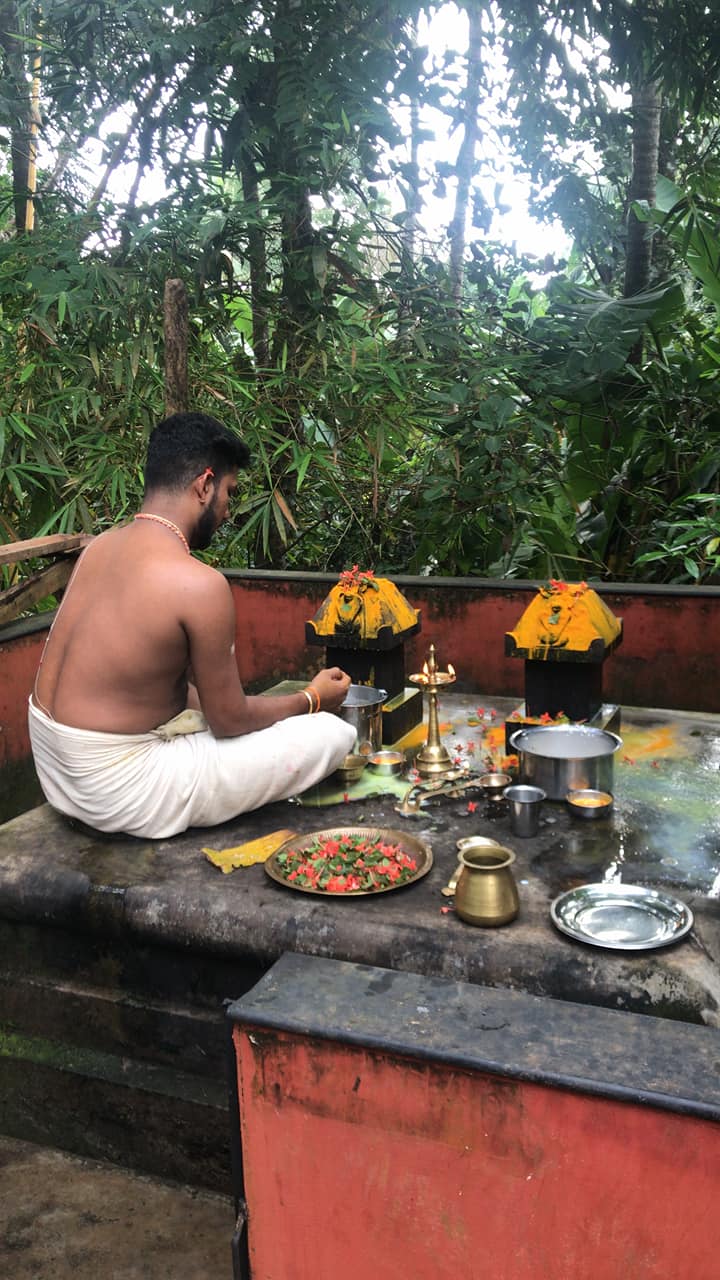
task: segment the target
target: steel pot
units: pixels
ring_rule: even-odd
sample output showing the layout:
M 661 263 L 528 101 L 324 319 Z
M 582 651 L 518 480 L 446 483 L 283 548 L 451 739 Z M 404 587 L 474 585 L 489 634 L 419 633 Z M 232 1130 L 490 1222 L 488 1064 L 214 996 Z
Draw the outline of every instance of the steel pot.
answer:
M 519 772 L 521 780 L 542 788 L 550 800 L 565 800 L 568 792 L 577 789 L 595 789 L 613 793 L 613 770 L 614 754 L 622 744 L 622 739 L 615 734 L 603 729 L 581 725 L 532 726 L 517 730 L 510 738 L 511 749 L 519 757 Z
M 354 752 L 364 754 L 380 750 L 382 743 L 382 706 L 388 696 L 385 690 L 363 685 L 351 684 L 345 699 L 336 714 L 355 727 L 357 736 Z

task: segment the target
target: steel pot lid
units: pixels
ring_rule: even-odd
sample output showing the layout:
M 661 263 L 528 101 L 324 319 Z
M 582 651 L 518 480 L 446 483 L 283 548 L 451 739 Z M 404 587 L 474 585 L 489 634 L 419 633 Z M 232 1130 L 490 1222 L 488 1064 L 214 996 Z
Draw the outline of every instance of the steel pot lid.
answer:
M 608 730 L 582 725 L 541 725 L 536 727 L 519 729 L 510 737 L 510 745 L 515 752 L 553 759 L 568 760 L 588 759 L 612 755 L 622 746 L 622 738 Z

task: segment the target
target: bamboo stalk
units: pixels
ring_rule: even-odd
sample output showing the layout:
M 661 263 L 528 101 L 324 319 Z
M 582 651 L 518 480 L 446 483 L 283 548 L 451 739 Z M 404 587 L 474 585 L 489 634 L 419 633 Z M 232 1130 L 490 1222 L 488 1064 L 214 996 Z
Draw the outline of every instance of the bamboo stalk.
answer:
M 41 48 L 36 48 L 33 58 L 33 75 L 31 87 L 30 122 L 28 144 L 27 197 L 26 201 L 24 230 L 29 233 L 34 229 L 35 221 L 35 197 L 37 189 L 37 142 L 40 119 L 40 76 L 42 60 Z

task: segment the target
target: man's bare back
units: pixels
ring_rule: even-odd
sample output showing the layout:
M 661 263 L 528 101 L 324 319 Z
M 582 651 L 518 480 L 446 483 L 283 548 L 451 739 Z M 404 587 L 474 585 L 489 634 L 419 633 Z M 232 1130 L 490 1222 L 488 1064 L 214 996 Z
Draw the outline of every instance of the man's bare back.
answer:
M 235 658 L 236 617 L 230 587 L 221 573 L 188 555 L 187 544 L 205 508 L 210 513 L 213 532 L 225 518 L 238 476 L 235 470 L 218 479 L 201 474 L 180 498 L 153 503 L 156 512 L 100 536 L 83 552 L 49 636 L 35 688 L 35 700 L 54 720 L 72 727 L 115 733 L 143 733 L 162 725 L 190 705 L 201 708 L 215 737 L 230 737 L 259 729 L 310 710 L 306 695 L 298 693 L 280 697 L 247 696 L 242 688 Z M 336 710 L 344 700 L 351 679 L 337 667 L 318 673 L 312 681 L 314 710 Z
M 36 685 L 36 700 L 54 719 L 75 727 L 122 733 L 145 732 L 172 718 L 187 706 L 188 692 L 189 641 L 180 616 L 181 603 L 202 592 L 202 578 L 216 571 L 188 556 L 179 540 L 170 531 L 134 524 L 101 534 L 82 554 L 51 632 Z

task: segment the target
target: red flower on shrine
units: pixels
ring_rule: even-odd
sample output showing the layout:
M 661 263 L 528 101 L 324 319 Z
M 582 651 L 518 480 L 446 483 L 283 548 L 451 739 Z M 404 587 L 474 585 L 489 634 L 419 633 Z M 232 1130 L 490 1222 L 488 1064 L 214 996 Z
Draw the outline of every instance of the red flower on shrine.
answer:
M 369 570 L 360 570 L 358 565 L 354 564 L 351 569 L 341 572 L 339 579 L 340 585 L 347 589 L 352 588 L 358 588 L 373 582 L 375 576 L 373 571 Z

